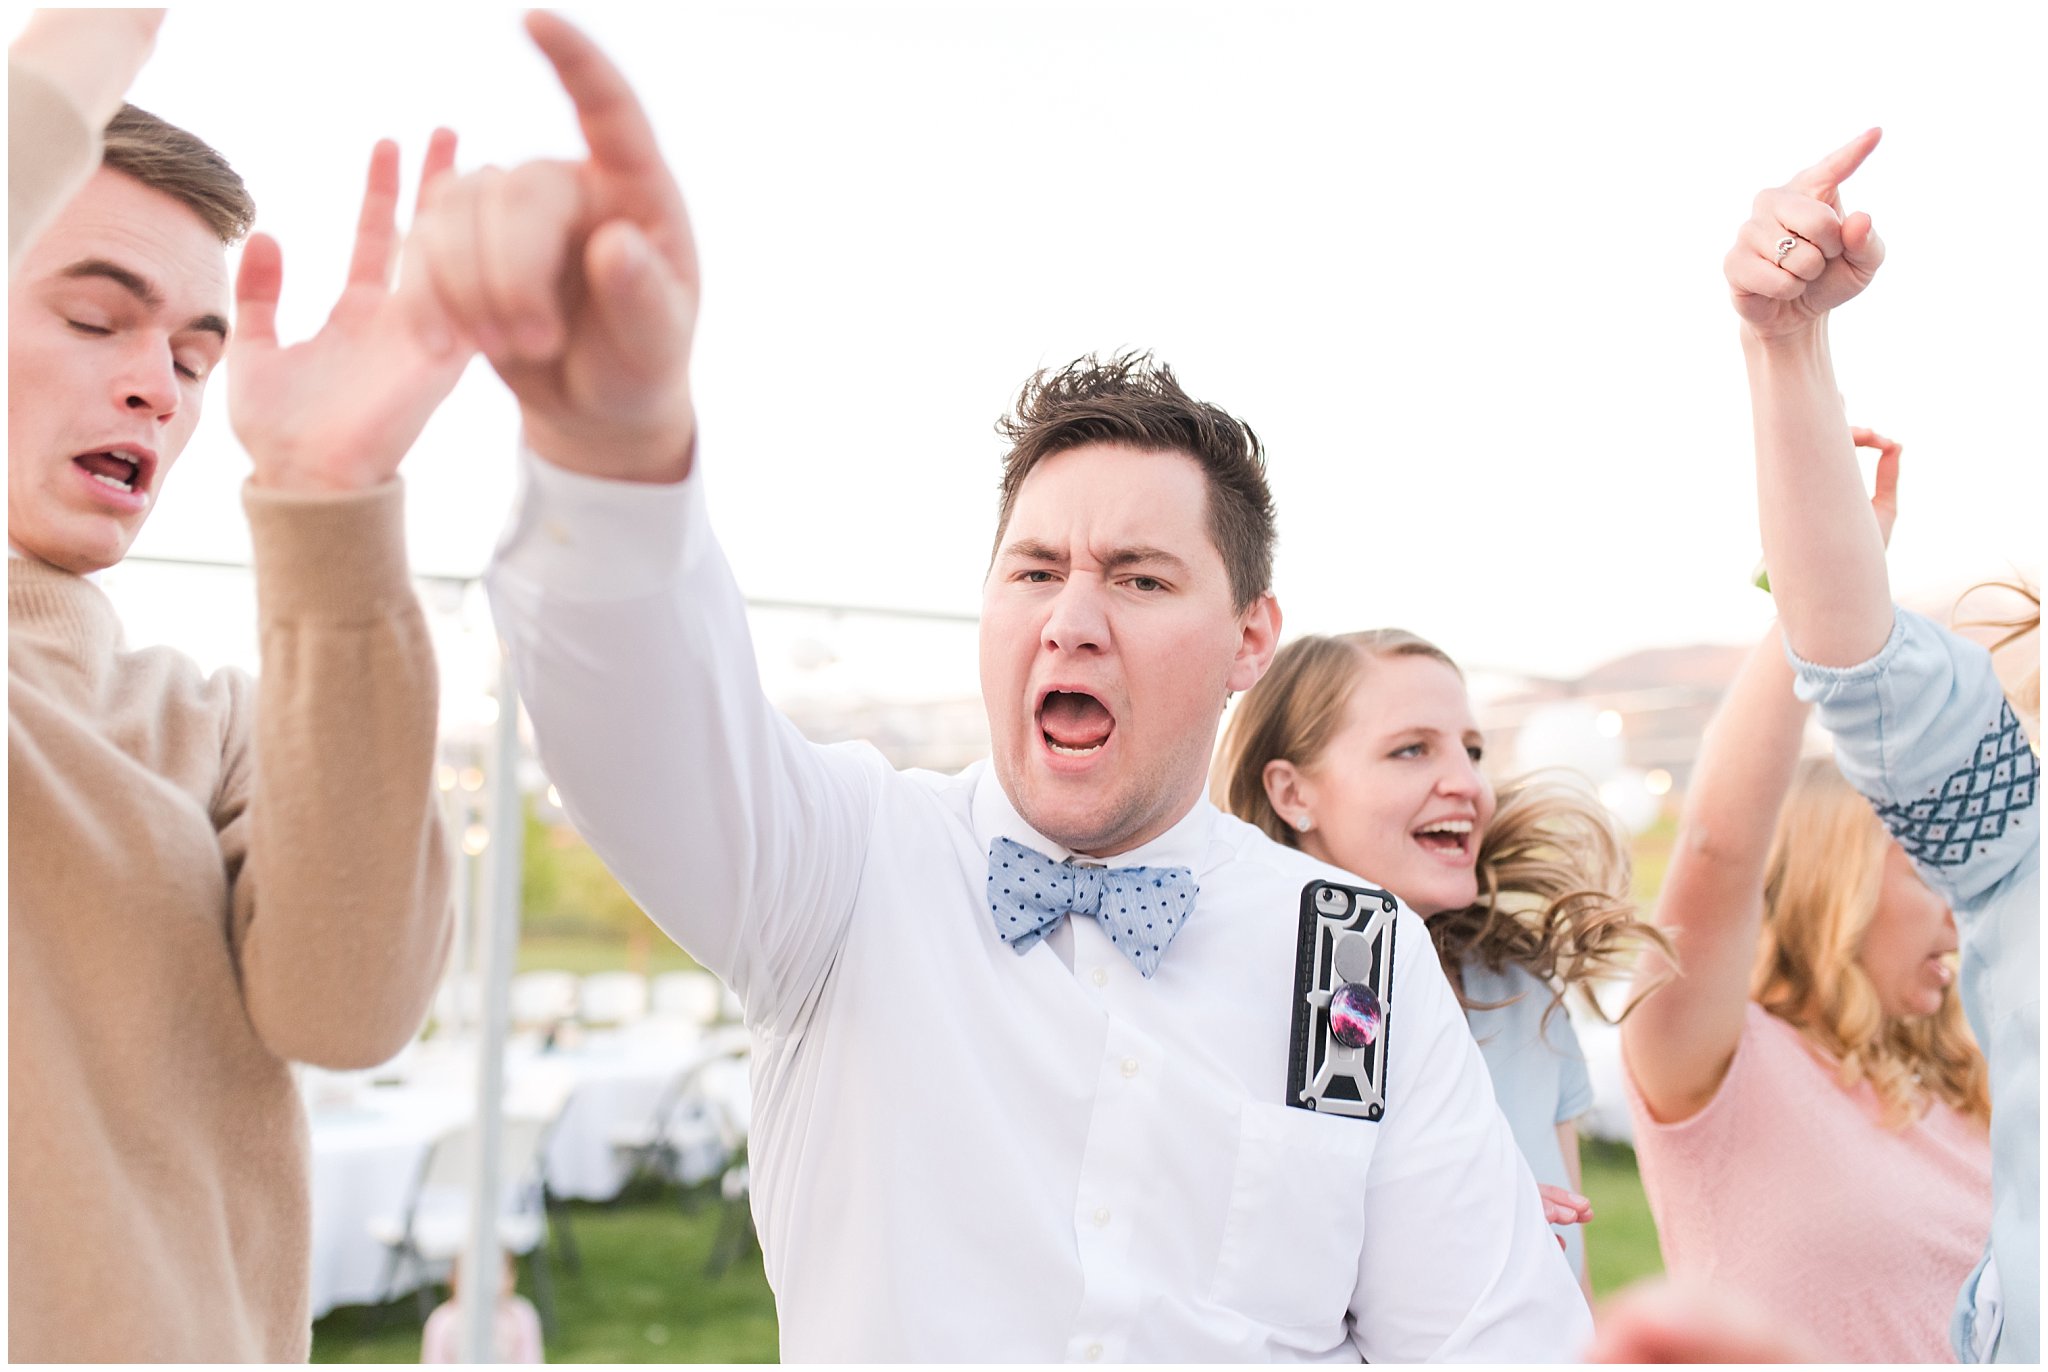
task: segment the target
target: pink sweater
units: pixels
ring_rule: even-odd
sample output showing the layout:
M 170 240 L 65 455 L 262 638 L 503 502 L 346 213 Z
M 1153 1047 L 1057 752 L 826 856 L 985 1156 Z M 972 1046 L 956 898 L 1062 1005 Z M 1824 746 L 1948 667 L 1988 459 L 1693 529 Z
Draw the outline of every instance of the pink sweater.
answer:
M 1900 1132 L 1881 1126 L 1876 1096 L 1866 1081 L 1844 1092 L 1834 1072 L 1793 1027 L 1751 1002 L 1737 1052 L 1715 1097 L 1690 1119 L 1665 1125 L 1652 1119 L 1630 1075 L 1628 1093 L 1640 1170 L 1669 1271 L 1723 1290 L 1771 1318 L 1807 1331 L 1835 1358 L 1863 1362 L 1951 1362 L 1947 1324 L 1956 1293 L 1981 1254 L 1990 1224 L 1990 1151 L 1986 1131 L 1944 1103 Z

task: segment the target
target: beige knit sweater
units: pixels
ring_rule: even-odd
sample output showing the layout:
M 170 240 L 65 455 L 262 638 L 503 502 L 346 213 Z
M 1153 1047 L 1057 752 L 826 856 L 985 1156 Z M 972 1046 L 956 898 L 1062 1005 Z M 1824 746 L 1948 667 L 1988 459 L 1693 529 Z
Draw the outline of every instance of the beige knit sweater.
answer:
M 450 944 L 449 868 L 432 785 L 438 693 L 430 641 L 406 568 L 397 482 L 356 496 L 301 496 L 246 490 L 255 549 L 262 664 L 260 683 L 228 670 L 208 676 L 170 649 L 125 650 L 114 608 L 93 584 L 32 559 L 9 560 L 9 1353 L 12 1360 L 304 1360 L 308 1351 L 309 1178 L 306 1121 L 287 1063 L 359 1068 L 391 1057 L 418 1027 Z
M 432 788 L 438 689 L 428 633 L 407 573 L 397 482 L 352 496 L 297 496 L 247 489 L 257 580 L 263 678 L 204 673 L 170 649 L 125 651 L 113 606 L 91 583 L 34 560 L 9 560 L 9 1356 L 15 1360 L 304 1360 L 308 1351 L 309 1182 L 306 1128 L 287 1062 L 366 1067 L 392 1056 L 417 1028 L 449 948 L 449 865 Z M 10 276 L 31 240 L 99 163 L 100 138 L 56 86 L 10 63 Z

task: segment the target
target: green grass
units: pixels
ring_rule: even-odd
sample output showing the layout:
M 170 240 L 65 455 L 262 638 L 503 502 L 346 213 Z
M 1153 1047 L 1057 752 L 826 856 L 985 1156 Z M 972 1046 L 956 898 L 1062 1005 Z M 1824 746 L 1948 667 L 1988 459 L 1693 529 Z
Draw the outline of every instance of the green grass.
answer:
M 1639 917 L 1647 921 L 1652 912 L 1676 842 L 1678 821 L 1671 813 L 1664 813 L 1650 827 L 1632 840 L 1632 894 L 1639 907 Z
M 581 1274 L 569 1275 L 558 1259 L 553 1266 L 557 1330 L 546 1342 L 549 1362 L 772 1362 L 778 1359 L 777 1319 L 757 1247 L 749 1244 L 742 1256 L 716 1278 L 704 1272 L 720 1222 L 717 1203 L 706 1201 L 686 1214 L 673 1190 L 661 1194 L 643 1188 L 607 1205 L 570 1204 L 570 1225 L 581 1259 Z M 389 1306 L 343 1308 L 314 1324 L 311 1360 L 315 1362 L 418 1362 L 421 1347 L 417 1305 L 410 1295 Z M 520 1291 L 532 1299 L 532 1270 L 521 1263 Z
M 636 970 L 650 976 L 669 971 L 696 969 L 699 965 L 669 938 L 651 927 L 641 948 L 636 950 L 625 938 L 610 938 L 599 935 L 564 935 L 522 934 L 518 948 L 515 971 L 562 970 L 581 975 L 603 971 Z M 645 966 L 636 966 L 636 958 L 644 958 Z
M 773 1362 L 779 1355 L 774 1305 L 757 1248 L 751 1247 L 717 1278 L 704 1274 L 720 1221 L 717 1204 L 700 1199 L 687 1210 L 674 1190 L 658 1192 L 643 1185 L 610 1205 L 573 1203 L 567 1208 L 583 1267 L 577 1276 L 553 1266 L 558 1328 L 545 1349 L 549 1362 Z M 1595 1214 L 1586 1235 L 1594 1292 L 1602 1297 L 1640 1277 L 1663 1270 L 1657 1240 L 1629 1147 L 1586 1139 L 1582 1145 L 1583 1177 Z M 416 1302 L 409 1296 L 387 1307 L 339 1309 L 314 1325 L 313 1362 L 415 1362 L 420 1352 Z M 532 1298 L 532 1272 L 522 1264 L 520 1290 Z
M 1626 1145 L 1585 1138 L 1581 1144 L 1583 1190 L 1593 1204 L 1593 1218 L 1586 1227 L 1585 1239 L 1592 1285 L 1596 1296 L 1604 1296 L 1640 1278 L 1662 1272 L 1663 1264 L 1655 1226 L 1639 1179 L 1634 1151 Z

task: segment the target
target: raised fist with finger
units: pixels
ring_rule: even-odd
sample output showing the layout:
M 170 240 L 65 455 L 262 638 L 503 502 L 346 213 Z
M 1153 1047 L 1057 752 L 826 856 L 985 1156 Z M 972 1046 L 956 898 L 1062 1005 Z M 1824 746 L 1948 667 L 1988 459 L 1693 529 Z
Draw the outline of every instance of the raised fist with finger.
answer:
M 1724 263 L 1737 312 L 1754 335 L 1765 340 L 1811 328 L 1831 309 L 1861 293 L 1884 260 L 1884 248 L 1866 212 L 1843 215 L 1839 188 L 1877 145 L 1882 131 L 1873 127 L 1782 185 L 1760 192 Z
M 527 444 L 544 459 L 574 472 L 622 480 L 673 483 L 688 475 L 696 428 L 687 372 L 699 290 L 694 244 L 680 192 L 663 160 L 647 116 L 617 67 L 587 37 L 556 15 L 535 11 L 526 25 L 574 103 L 589 153 L 582 162 L 536 161 L 508 171 L 492 168 L 449 180 L 430 194 L 409 246 L 422 271 L 402 287 L 423 315 L 443 317 L 485 353 L 520 403 Z

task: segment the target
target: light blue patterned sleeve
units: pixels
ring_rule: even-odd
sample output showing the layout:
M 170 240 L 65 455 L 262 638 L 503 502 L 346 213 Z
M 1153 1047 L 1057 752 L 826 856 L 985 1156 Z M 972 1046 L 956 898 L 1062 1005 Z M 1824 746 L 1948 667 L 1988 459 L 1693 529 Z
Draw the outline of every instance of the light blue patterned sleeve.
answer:
M 1967 1017 L 1986 1056 L 1990 1077 L 1993 1211 L 1987 1257 L 1958 1294 L 1951 1345 L 1961 1361 L 2039 1362 L 2040 957 L 2039 824 L 2036 758 L 1994 675 L 1988 650 L 1901 609 L 1887 643 L 1871 661 L 1848 668 L 1828 669 L 1793 658 L 1800 698 L 1815 702 L 1820 721 L 1834 736 L 1840 770 L 1870 802 L 1925 878 L 1953 907 L 1961 942 L 1958 986 Z
M 1847 779 L 1866 797 L 1927 880 L 1959 910 L 1980 904 L 2038 848 L 2036 759 L 1993 671 L 1989 651 L 1911 612 L 1897 609 L 1892 634 L 1875 658 L 1856 666 L 1832 669 L 1805 662 L 1787 651 L 1798 673 L 1797 692 L 1816 706 L 1820 722 L 1835 738 L 1837 762 Z

